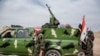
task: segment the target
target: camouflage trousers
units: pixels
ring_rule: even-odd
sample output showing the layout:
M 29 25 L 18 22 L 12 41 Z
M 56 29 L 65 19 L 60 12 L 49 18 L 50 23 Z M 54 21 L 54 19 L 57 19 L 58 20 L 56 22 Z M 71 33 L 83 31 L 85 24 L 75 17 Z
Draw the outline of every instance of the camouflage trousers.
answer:
M 34 48 L 35 46 L 34 51 L 34 56 L 39 56 L 41 50 L 44 51 L 45 46 L 44 42 L 45 44 L 44 39 L 44 38 L 42 34 L 40 34 L 37 36 L 37 41 L 36 39 L 35 44 Z
M 35 45 L 34 52 L 34 56 L 39 56 L 40 51 L 40 47 L 37 43 L 37 45 Z

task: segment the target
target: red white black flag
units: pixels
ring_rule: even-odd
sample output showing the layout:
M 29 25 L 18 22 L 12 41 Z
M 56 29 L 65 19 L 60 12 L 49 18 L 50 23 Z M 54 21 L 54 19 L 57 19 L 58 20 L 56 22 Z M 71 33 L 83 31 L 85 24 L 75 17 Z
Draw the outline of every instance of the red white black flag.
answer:
M 82 24 L 81 35 L 80 40 L 83 41 L 84 41 L 85 37 L 86 39 L 87 30 L 85 18 L 85 16 L 83 16 L 81 26 Z

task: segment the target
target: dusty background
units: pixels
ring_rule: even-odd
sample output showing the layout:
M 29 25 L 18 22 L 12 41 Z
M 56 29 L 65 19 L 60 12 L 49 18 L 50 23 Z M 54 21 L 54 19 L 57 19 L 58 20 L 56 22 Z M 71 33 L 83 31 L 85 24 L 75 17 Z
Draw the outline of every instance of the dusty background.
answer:
M 94 36 L 95 34 L 94 46 L 94 56 L 100 56 L 100 30 L 99 32 L 95 32 L 95 33 Z
M 95 32 L 94 35 L 95 35 L 94 46 L 93 51 L 94 49 L 94 56 L 100 56 L 100 30 L 99 32 Z M 8 55 L 4 55 L 0 54 L 0 56 L 10 56 Z M 17 56 L 15 55 L 9 55 L 12 56 Z

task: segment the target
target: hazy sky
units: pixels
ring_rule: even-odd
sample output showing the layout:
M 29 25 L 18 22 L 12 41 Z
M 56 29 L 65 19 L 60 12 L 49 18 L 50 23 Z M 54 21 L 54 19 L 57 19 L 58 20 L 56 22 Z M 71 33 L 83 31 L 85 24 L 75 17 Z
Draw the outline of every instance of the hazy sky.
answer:
M 46 6 L 45 5 L 46 3 L 50 6 L 52 11 L 57 19 L 59 20 L 61 24 L 69 24 L 73 27 L 76 27 L 77 29 L 78 24 L 82 22 L 81 21 L 84 14 L 85 15 L 87 27 L 89 27 L 94 31 L 100 31 L 100 21 L 99 23 L 100 19 L 100 0 L 0 0 L 0 28 L 5 25 L 6 25 L 10 26 L 11 24 L 20 25 L 27 27 L 27 26 L 29 27 L 33 27 L 38 25 L 40 26 L 47 22 L 49 22 L 50 15 Z

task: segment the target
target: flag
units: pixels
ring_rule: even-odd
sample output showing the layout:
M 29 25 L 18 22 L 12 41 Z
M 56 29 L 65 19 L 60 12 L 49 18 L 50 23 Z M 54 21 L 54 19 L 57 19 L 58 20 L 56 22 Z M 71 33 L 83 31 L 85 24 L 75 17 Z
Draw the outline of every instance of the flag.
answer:
M 85 18 L 85 16 L 83 16 L 81 24 L 82 25 L 81 34 L 80 40 L 83 41 L 84 41 L 85 37 L 86 39 L 87 30 Z

